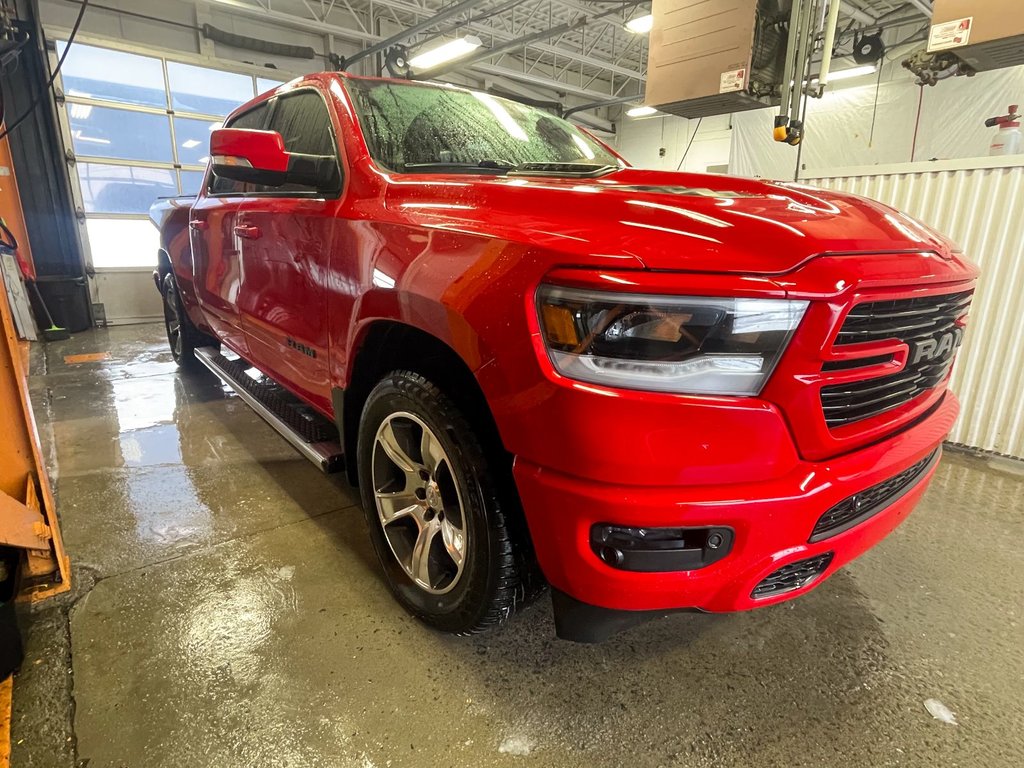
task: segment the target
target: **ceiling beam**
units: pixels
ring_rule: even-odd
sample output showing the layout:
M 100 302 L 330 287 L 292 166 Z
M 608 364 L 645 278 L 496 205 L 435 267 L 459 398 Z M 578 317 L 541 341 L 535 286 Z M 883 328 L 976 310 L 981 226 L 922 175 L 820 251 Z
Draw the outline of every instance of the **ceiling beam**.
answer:
M 624 77 L 630 77 L 641 81 L 645 80 L 644 73 L 624 67 L 565 48 L 542 43 L 534 43 L 529 46 L 537 51 L 570 59 L 588 66 L 609 71 Z M 374 0 L 374 4 L 413 14 L 420 15 L 430 13 L 428 9 L 398 0 Z M 476 23 L 465 24 L 465 28 L 479 34 L 488 35 L 506 42 L 516 39 L 514 35 L 502 30 Z M 596 17 L 588 17 L 588 25 Z
M 480 4 L 484 0 L 463 0 L 448 6 L 434 15 L 413 25 L 398 33 L 384 39 L 345 59 L 344 63 L 346 67 L 363 59 L 385 50 L 391 46 L 464 12 Z

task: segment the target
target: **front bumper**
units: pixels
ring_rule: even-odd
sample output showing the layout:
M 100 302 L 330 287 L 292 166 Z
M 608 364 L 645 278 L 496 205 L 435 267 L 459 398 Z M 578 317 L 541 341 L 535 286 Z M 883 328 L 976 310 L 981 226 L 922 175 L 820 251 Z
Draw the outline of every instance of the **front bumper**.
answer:
M 658 487 L 599 483 L 516 459 L 514 473 L 541 569 L 554 589 L 588 605 L 622 611 L 655 611 L 691 608 L 712 612 L 743 610 L 777 603 L 809 591 L 836 570 L 877 543 L 902 522 L 922 496 L 935 469 L 933 462 L 896 501 L 850 528 L 811 543 L 813 529 L 824 512 L 845 499 L 886 480 L 927 458 L 950 432 L 959 410 L 957 399 L 948 391 L 938 407 L 923 420 L 883 441 L 826 461 L 799 461 L 782 476 L 758 481 Z M 637 527 L 669 527 L 728 526 L 736 535 L 729 555 L 703 568 L 689 571 L 643 573 L 618 569 L 603 562 L 590 546 L 591 527 L 601 523 Z M 761 581 L 784 565 L 833 552 L 827 568 L 817 579 L 792 591 L 755 599 L 750 595 Z

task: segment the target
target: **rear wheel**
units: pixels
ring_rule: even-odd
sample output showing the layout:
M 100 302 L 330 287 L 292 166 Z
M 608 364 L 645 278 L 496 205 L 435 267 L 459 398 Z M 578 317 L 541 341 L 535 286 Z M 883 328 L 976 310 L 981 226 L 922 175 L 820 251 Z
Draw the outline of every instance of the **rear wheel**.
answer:
M 174 361 L 181 367 L 191 369 L 198 367 L 199 363 L 194 354 L 195 348 L 205 346 L 218 346 L 218 341 L 197 329 L 189 318 L 184 308 L 173 273 L 168 273 L 162 278 L 165 330 Z
M 398 370 L 381 381 L 368 396 L 360 422 L 357 453 L 360 486 L 371 537 L 389 586 L 400 603 L 411 613 L 437 629 L 458 634 L 476 633 L 498 624 L 512 614 L 525 597 L 523 570 L 488 460 L 470 423 L 447 396 L 420 374 Z

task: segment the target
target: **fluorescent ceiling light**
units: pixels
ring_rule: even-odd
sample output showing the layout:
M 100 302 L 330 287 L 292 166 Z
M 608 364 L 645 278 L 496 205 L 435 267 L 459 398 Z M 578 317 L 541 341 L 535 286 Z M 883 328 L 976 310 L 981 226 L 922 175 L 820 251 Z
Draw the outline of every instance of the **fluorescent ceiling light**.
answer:
M 409 66 L 415 70 L 428 70 L 450 61 L 463 57 L 481 46 L 483 42 L 477 37 L 468 35 L 448 42 L 430 50 L 409 58 Z
M 93 109 L 92 105 L 76 104 L 71 104 L 70 109 L 70 115 L 72 119 L 76 119 L 85 120 L 89 118 Z
M 571 134 L 571 138 L 578 148 L 589 161 L 595 159 L 595 154 L 593 151 L 581 137 L 575 134 Z
M 190 139 L 182 143 L 182 148 L 187 149 L 191 149 L 195 147 L 201 145 L 199 141 L 194 139 Z
M 626 115 L 630 117 L 642 117 L 656 114 L 658 110 L 656 108 L 649 106 L 638 106 L 627 110 Z
M 877 72 L 877 66 L 872 64 L 835 71 L 831 72 L 828 77 L 830 81 L 835 81 L 849 79 L 871 74 Z
M 644 34 L 651 31 L 653 24 L 653 15 L 648 14 L 643 16 L 637 17 L 629 21 L 625 24 L 625 28 L 629 31 L 638 34 Z
M 492 113 L 507 133 L 514 138 L 521 141 L 528 141 L 529 138 L 523 129 L 499 101 L 489 94 L 474 92 L 472 95 L 482 102 Z

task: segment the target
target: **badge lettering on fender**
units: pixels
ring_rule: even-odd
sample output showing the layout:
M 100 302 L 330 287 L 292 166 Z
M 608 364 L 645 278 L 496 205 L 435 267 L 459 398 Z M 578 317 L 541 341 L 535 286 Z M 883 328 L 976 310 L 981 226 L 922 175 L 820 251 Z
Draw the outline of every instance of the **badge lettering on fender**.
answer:
M 311 358 L 316 358 L 317 354 L 315 350 L 289 337 L 286 340 L 287 346 L 296 350 Z

